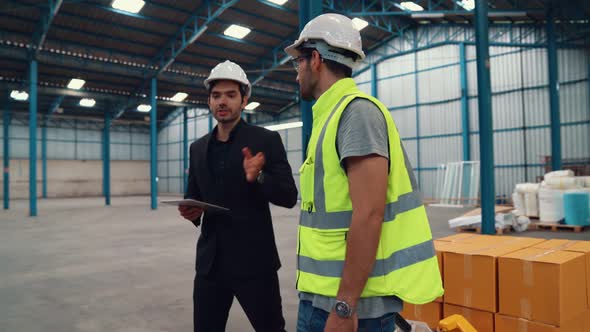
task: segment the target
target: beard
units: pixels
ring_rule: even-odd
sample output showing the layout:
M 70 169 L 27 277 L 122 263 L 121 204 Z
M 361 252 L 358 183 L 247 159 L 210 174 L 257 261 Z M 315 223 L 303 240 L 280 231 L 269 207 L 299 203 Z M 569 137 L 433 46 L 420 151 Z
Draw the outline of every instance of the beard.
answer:
M 305 101 L 310 102 L 314 100 L 316 100 L 315 99 L 312 93 L 307 91 L 301 91 L 301 99 L 303 99 Z
M 241 112 L 237 111 L 235 112 L 224 109 L 226 113 L 226 115 L 222 116 L 217 115 L 217 112 L 214 112 L 214 117 L 217 122 L 223 124 L 230 124 L 235 122 L 240 119 Z

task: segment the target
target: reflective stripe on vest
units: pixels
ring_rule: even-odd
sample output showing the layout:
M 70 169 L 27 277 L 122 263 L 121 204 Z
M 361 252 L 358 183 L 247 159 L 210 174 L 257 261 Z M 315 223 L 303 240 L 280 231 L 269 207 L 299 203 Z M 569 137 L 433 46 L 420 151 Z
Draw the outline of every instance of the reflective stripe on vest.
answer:
M 370 277 L 384 276 L 394 271 L 428 259 L 433 257 L 434 248 L 433 241 L 431 240 L 394 252 L 389 258 L 381 259 L 376 260 L 372 271 Z M 328 261 L 324 260 L 320 261 L 304 256 L 299 255 L 298 260 L 299 271 L 311 273 L 328 277 L 341 277 L 344 265 L 344 260 L 336 260 Z

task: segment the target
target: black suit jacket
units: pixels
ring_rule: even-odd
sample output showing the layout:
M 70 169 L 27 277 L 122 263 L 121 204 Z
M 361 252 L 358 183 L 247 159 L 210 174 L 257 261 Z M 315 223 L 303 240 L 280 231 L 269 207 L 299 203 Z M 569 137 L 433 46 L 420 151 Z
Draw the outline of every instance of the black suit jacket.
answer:
M 297 191 L 281 138 L 278 133 L 264 128 L 250 125 L 240 119 L 239 128 L 232 137 L 228 159 L 229 165 L 224 183 L 229 184 L 230 188 L 223 189 L 216 186 L 209 168 L 208 153 L 211 136 L 216 130 L 204 136 L 190 145 L 190 164 L 187 191 L 185 196 L 230 208 L 230 213 L 204 212 L 202 219 L 202 231 L 197 243 L 196 270 L 198 275 L 207 275 L 214 271 L 228 277 L 245 277 L 263 273 L 273 272 L 281 268 L 273 231 L 269 202 L 282 207 L 292 208 L 297 202 Z M 241 149 L 248 146 L 253 154 L 263 151 L 266 161 L 263 169 L 264 183 L 247 183 L 243 166 L 243 157 Z

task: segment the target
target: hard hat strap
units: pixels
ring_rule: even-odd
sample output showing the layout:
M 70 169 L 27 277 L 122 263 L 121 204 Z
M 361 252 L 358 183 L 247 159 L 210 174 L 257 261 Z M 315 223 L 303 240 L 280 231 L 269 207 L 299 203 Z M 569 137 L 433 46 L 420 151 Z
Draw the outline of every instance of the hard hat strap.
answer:
M 316 49 L 321 56 L 325 59 L 334 61 L 342 64 L 348 67 L 353 69 L 357 66 L 359 62 L 355 61 L 351 57 L 343 55 L 339 50 L 329 45 L 323 41 L 319 40 L 310 40 L 303 43 L 301 47 L 304 48 L 312 48 Z

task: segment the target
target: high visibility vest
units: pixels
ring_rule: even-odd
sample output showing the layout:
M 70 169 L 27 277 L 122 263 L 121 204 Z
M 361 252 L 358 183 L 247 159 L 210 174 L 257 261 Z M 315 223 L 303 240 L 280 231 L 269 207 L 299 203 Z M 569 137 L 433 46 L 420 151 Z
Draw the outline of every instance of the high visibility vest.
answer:
M 420 304 L 430 302 L 444 293 L 428 220 L 411 166 L 405 154 L 397 129 L 387 108 L 376 99 L 359 91 L 353 79 L 347 78 L 338 81 L 319 98 L 313 108 L 313 127 L 306 158 L 300 170 L 301 212 L 298 234 L 297 256 L 298 260 L 297 287 L 299 291 L 333 297 L 337 294 L 342 274 L 346 251 L 346 238 L 352 219 L 352 208 L 347 175 L 340 163 L 336 145 L 338 125 L 344 109 L 354 98 L 365 98 L 377 105 L 383 114 L 387 124 L 389 147 L 389 170 L 386 203 L 381 234 L 373 269 L 360 297 L 397 296 L 406 302 Z

